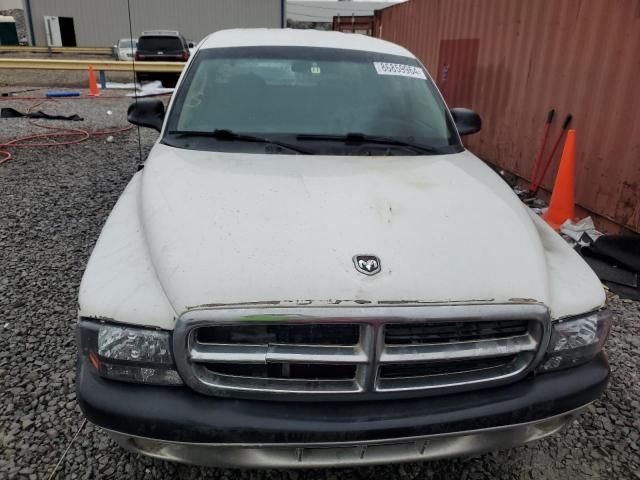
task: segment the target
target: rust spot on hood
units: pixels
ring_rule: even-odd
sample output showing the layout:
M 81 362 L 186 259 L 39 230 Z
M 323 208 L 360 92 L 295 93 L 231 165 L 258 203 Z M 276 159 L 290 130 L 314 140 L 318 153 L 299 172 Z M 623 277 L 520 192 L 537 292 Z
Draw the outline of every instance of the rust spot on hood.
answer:
M 94 320 L 109 322 L 118 323 L 113 318 L 105 316 L 82 316 L 82 318 L 84 318 Z
M 445 300 L 447 301 L 439 300 L 428 301 L 424 300 L 383 300 L 376 302 L 380 305 L 399 305 L 422 304 L 444 304 L 477 303 L 484 303 L 491 302 L 495 301 L 494 297 L 489 299 L 480 299 L 458 300 L 453 301 L 451 300 Z
M 282 302 L 278 300 L 272 300 L 270 301 L 256 301 L 246 302 L 224 303 L 213 303 L 201 304 L 193 306 L 187 306 L 187 310 L 212 308 L 223 307 L 251 306 L 270 305 L 268 306 L 280 305 Z
M 535 299 L 527 298 L 511 298 L 510 297 L 509 302 L 516 303 L 520 303 L 535 304 L 542 303 Z
M 485 304 L 495 302 L 495 298 L 480 299 L 455 300 L 387 300 L 343 299 L 313 300 L 309 299 L 299 300 L 279 300 L 257 301 L 238 302 L 228 303 L 209 303 L 192 306 L 188 306 L 187 310 L 215 308 L 254 307 L 270 307 L 277 306 L 281 307 L 302 306 L 326 306 L 346 304 L 390 306 L 407 305 L 444 305 Z M 542 304 L 538 300 L 526 298 L 510 298 L 509 303 Z

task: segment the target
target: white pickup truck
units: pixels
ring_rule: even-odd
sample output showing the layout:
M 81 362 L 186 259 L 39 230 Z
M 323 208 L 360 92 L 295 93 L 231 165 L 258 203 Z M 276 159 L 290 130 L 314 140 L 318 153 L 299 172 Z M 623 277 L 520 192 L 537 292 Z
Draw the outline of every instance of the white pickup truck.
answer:
M 480 117 L 468 109 L 448 108 L 422 64 L 406 49 L 376 38 L 331 32 L 259 29 L 220 31 L 204 40 L 188 63 L 166 111 L 161 100 L 140 101 L 129 108 L 129 121 L 161 132 L 142 170 L 135 174 L 107 220 L 87 266 L 79 294 L 77 397 L 86 418 L 104 429 L 125 448 L 160 458 L 199 464 L 250 467 L 318 467 L 412 461 L 471 454 L 522 444 L 556 432 L 605 390 L 610 370 L 602 349 L 612 322 L 600 283 L 590 269 L 559 236 L 520 202 L 502 179 L 464 147 L 460 137 L 480 130 Z

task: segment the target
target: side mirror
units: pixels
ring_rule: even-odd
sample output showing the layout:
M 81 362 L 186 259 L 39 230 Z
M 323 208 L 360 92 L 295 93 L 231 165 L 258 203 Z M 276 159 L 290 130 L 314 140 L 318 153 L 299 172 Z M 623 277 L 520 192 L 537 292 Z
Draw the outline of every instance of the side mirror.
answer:
M 475 111 L 465 108 L 452 108 L 450 111 L 460 136 L 470 135 L 476 133 L 481 130 L 482 124 L 481 118 Z
M 131 104 L 128 109 L 127 116 L 129 122 L 135 125 L 152 128 L 160 132 L 164 119 L 165 111 L 163 101 L 156 99 L 148 99 L 146 100 L 139 100 Z
M 188 48 L 194 48 L 195 44 L 194 46 L 194 42 L 189 42 L 188 44 Z

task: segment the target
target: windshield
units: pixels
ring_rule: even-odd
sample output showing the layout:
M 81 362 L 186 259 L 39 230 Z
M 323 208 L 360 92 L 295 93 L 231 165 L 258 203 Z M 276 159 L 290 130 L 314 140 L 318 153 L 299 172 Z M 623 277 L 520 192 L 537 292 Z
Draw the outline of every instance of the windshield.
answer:
M 135 48 L 137 43 L 137 40 L 125 39 L 123 39 L 119 41 L 119 47 L 122 48 L 132 48 L 132 45 L 134 49 Z
M 460 151 L 459 141 L 437 91 L 421 66 L 415 59 L 369 52 L 305 47 L 241 47 L 200 51 L 179 90 L 169 117 L 167 132 L 210 132 L 220 129 L 266 137 L 302 141 L 298 136 L 303 135 L 343 136 L 352 133 L 393 139 L 441 149 L 441 153 Z M 305 145 L 318 149 L 317 141 L 339 143 L 338 139 L 307 139 Z M 198 143 L 198 148 L 216 149 L 216 140 L 210 139 Z M 188 148 L 196 148 L 190 139 Z M 331 144 L 333 154 L 337 147 Z
M 158 52 L 160 51 L 165 52 L 178 51 L 183 50 L 183 45 L 180 38 L 168 36 L 144 36 L 139 39 L 138 44 L 138 51 Z

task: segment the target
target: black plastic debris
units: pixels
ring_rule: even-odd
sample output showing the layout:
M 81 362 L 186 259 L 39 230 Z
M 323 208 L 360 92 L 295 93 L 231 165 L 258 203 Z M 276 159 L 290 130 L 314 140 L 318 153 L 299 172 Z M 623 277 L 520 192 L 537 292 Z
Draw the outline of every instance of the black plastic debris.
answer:
M 627 270 L 623 268 L 612 265 L 610 262 L 593 257 L 585 256 L 584 258 L 601 280 L 613 282 L 618 284 L 636 288 L 638 287 L 638 273 Z
M 591 247 L 592 251 L 598 255 L 612 259 L 629 269 L 636 272 L 640 272 L 640 235 L 604 235 L 597 240 Z
M 40 88 L 30 88 L 32 89 L 15 90 L 17 91 L 1 92 L 0 96 L 4 97 L 8 97 L 17 95 L 17 94 L 35 91 L 40 90 Z
M 640 287 L 639 283 L 640 269 L 640 235 L 603 235 L 590 245 L 579 248 L 579 252 L 602 281 L 615 293 L 622 297 L 640 301 Z
M 30 118 L 37 119 L 58 120 L 79 121 L 83 121 L 84 119 L 78 115 L 74 114 L 69 116 L 59 115 L 52 115 L 41 111 L 31 112 L 21 112 L 12 108 L 7 107 L 0 109 L 0 118 Z

